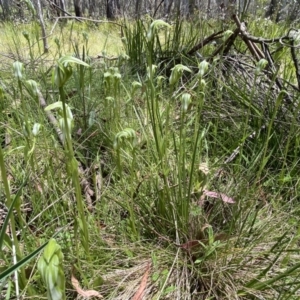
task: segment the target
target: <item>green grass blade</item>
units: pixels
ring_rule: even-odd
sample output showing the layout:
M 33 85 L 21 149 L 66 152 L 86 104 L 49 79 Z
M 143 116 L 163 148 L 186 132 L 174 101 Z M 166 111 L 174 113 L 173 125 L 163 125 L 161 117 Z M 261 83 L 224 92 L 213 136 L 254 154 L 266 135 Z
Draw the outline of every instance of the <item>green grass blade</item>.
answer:
M 13 211 L 15 204 L 19 198 L 20 198 L 23 187 L 24 187 L 28 180 L 28 176 L 23 182 L 17 193 L 12 201 L 12 202 L 9 208 L 7 215 L 4 220 L 2 227 L 0 231 L 0 249 L 2 252 L 3 243 L 6 230 L 7 227 L 10 219 L 10 217 Z
M 47 241 L 46 243 L 39 247 L 39 248 L 32 252 L 27 256 L 22 259 L 17 263 L 14 265 L 10 267 L 0 274 L 0 281 L 5 279 L 6 278 L 14 272 L 26 264 L 37 255 L 39 254 L 41 250 L 43 250 L 48 243 Z

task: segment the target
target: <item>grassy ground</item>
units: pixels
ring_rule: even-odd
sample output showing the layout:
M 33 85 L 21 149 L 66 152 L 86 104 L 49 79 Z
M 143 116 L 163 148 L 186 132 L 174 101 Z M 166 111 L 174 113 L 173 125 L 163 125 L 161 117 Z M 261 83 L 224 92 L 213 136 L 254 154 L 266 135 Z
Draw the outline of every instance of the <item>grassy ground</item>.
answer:
M 242 71 L 238 63 L 230 64 L 221 55 L 209 60 L 216 47 L 209 45 L 198 51 L 202 58 L 185 54 L 208 34 L 221 30 L 224 25 L 212 22 L 186 23 L 178 21 L 171 25 L 146 20 L 134 24 L 121 23 L 123 28 L 113 24 L 88 25 L 70 22 L 63 26 L 48 24 L 50 52 L 43 55 L 38 28 L 35 24 L 20 25 L 18 29 L 11 24 L 5 25 L 1 31 L 2 54 L 1 69 L 0 135 L 2 146 L 0 154 L 2 214 L 9 226 L 1 226 L 0 243 L 3 250 L 0 255 L 0 290 L 4 299 L 13 299 L 19 295 L 34 299 L 74 299 L 92 294 L 105 299 L 141 299 L 141 294 L 147 299 L 299 299 L 299 193 L 298 174 L 299 146 L 298 93 L 292 92 L 294 110 L 285 103 L 286 94 L 275 87 L 275 77 L 269 79 L 251 60 L 243 43 L 237 40 L 231 54 L 236 62 L 245 62 Z M 249 33 L 270 38 L 284 35 L 288 29 L 263 21 L 249 22 Z M 287 48 L 276 57 L 277 74 L 289 82 L 296 83 L 295 70 Z M 49 120 L 50 113 L 59 121 L 58 125 Z M 43 98 L 49 106 L 46 113 L 42 104 Z M 234 24 L 226 24 L 226 29 L 235 30 Z

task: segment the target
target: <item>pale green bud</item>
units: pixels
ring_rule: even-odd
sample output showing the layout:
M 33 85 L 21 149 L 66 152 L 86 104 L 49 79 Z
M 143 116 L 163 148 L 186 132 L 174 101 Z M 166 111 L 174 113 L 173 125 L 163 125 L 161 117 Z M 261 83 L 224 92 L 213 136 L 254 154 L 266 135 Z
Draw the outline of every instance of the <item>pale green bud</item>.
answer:
M 152 22 L 148 31 L 147 36 L 148 41 L 152 41 L 156 32 L 159 27 L 164 27 L 171 28 L 171 25 L 162 20 L 156 20 Z
M 73 116 L 72 112 L 70 108 L 67 104 L 65 104 L 66 110 L 66 116 L 69 133 L 69 138 L 71 138 L 71 131 L 73 127 Z M 57 109 L 60 116 L 63 116 L 63 103 L 60 101 L 58 101 L 54 103 L 49 105 L 45 108 L 45 111 L 49 111 L 52 110 Z M 61 129 L 64 142 L 67 135 L 67 133 L 65 121 L 63 117 L 61 117 L 58 121 L 60 129 Z
M 178 82 L 182 76 L 183 72 L 186 71 L 192 73 L 192 71 L 187 67 L 181 64 L 177 64 L 174 68 L 171 69 L 172 71 L 171 75 L 169 79 L 169 81 L 170 85 L 174 85 L 178 83 Z
M 21 62 L 17 61 L 13 63 L 14 76 L 19 80 L 21 80 L 23 76 L 22 77 L 23 65 Z
M 187 112 L 188 109 L 192 101 L 191 100 L 191 95 L 187 93 L 184 93 L 181 97 L 182 106 L 183 112 Z
M 141 88 L 142 88 L 142 84 L 140 82 L 134 81 L 133 83 L 132 81 L 132 86 L 131 95 L 134 95 L 137 90 Z
M 35 136 L 37 136 L 38 135 L 41 124 L 37 123 L 35 123 L 32 130 L 32 134 Z
M 85 31 L 82 32 L 83 37 L 86 42 L 89 40 L 89 34 Z
M 257 64 L 255 72 L 256 76 L 257 75 L 263 70 L 264 70 L 268 63 L 269 62 L 265 59 L 261 59 Z
M 23 31 L 22 33 L 24 37 L 28 42 L 29 40 L 29 33 L 27 31 Z
M 205 80 L 203 79 L 201 79 L 199 85 L 201 88 L 202 91 L 206 86 L 207 84 Z
M 65 291 L 65 278 L 62 265 L 63 261 L 63 255 L 60 247 L 52 237 L 48 244 L 45 248 L 43 253 L 38 262 L 38 269 L 45 284 L 47 288 L 47 298 L 50 300 L 66 300 Z
M 27 80 L 25 83 L 27 90 L 30 95 L 35 98 L 38 94 L 38 85 L 36 81 L 32 80 Z
M 128 140 L 132 142 L 133 145 L 137 144 L 136 143 L 136 133 L 134 129 L 130 128 L 125 128 L 125 129 L 117 133 L 114 140 L 114 144 L 113 145 L 114 149 L 119 149 L 121 145 L 124 140 Z
M 203 60 L 199 65 L 199 70 L 197 76 L 201 78 L 204 76 L 208 69 L 209 65 L 209 63 L 205 60 Z
M 155 74 L 156 70 L 157 70 L 157 66 L 155 65 L 153 65 L 151 66 L 152 70 L 152 75 Z M 150 69 L 148 65 L 147 70 L 147 75 L 149 79 L 150 77 L 151 73 L 150 75 Z
M 59 59 L 56 67 L 55 68 L 53 75 L 53 80 L 55 84 L 59 87 L 62 87 L 71 76 L 72 74 L 72 68 L 70 64 L 73 63 L 87 67 L 89 67 L 89 65 L 81 60 L 75 57 L 71 56 L 64 56 Z

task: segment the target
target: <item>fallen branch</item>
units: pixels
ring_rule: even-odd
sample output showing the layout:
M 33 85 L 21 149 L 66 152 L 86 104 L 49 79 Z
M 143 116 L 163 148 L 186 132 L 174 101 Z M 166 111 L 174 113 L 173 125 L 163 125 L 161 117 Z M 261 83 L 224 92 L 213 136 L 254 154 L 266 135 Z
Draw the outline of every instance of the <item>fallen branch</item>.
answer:
M 294 40 L 292 39 L 290 43 L 291 43 L 290 52 L 291 50 L 291 56 L 295 67 L 296 77 L 297 78 L 298 88 L 300 88 L 300 74 L 299 63 L 295 50 L 294 44 Z
M 223 36 L 224 31 L 223 30 L 216 33 L 214 33 L 196 45 L 190 50 L 189 50 L 187 54 L 190 55 L 194 55 L 195 53 L 196 52 L 202 48 L 206 45 L 210 43 L 215 40 L 222 38 Z
M 69 15 L 67 16 L 73 16 L 71 14 L 64 10 L 58 5 L 52 1 L 48 0 L 47 1 L 48 3 L 57 9 L 65 14 Z
M 283 88 L 283 87 L 277 75 L 276 70 L 274 66 L 273 59 L 266 43 L 271 41 L 269 40 L 255 37 L 250 35 L 247 31 L 246 25 L 243 21 L 242 24 L 239 19 L 236 15 L 233 15 L 233 19 L 237 25 L 240 29 L 241 37 L 248 47 L 249 50 L 256 60 L 257 61 L 264 58 L 268 61 L 268 65 L 267 69 L 271 72 L 266 73 L 270 80 L 274 80 L 280 92 Z M 293 51 L 292 55 L 295 66 L 296 71 L 296 75 L 298 82 L 298 87 L 300 87 L 300 74 L 298 66 L 298 61 L 295 54 L 293 58 Z M 273 39 L 273 42 L 280 42 L 284 39 L 291 39 L 287 34 L 286 36 L 275 39 Z M 286 104 L 293 104 L 292 98 L 288 93 L 286 96 Z M 264 53 L 258 47 L 255 43 L 260 43 L 262 48 L 265 50 Z M 290 44 L 292 50 L 294 49 L 293 44 Z
M 116 22 L 111 21 L 97 20 L 84 17 L 68 16 L 60 16 L 62 17 L 58 17 L 54 18 L 57 20 L 64 19 L 75 19 L 81 21 L 87 21 L 95 23 L 107 23 L 116 25 L 120 27 L 122 27 L 124 26 Z
M 252 42 L 248 37 L 248 35 L 246 25 L 243 21 L 242 24 L 236 15 L 234 15 L 233 18 L 237 25 L 240 30 L 241 37 L 246 44 L 250 52 L 255 58 L 258 62 L 263 56 L 259 51 L 256 50 L 258 50 L 256 46 L 255 48 Z

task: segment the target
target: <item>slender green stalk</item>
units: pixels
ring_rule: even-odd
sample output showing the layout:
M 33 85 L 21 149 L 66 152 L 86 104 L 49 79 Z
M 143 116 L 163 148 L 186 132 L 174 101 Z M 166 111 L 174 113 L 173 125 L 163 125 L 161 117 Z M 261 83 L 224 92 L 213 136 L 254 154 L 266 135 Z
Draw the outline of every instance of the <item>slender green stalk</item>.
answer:
M 59 87 L 60 98 L 62 102 L 64 123 L 65 125 L 65 129 L 66 145 L 65 143 L 67 157 L 68 159 L 67 166 L 69 170 L 72 180 L 73 186 L 75 190 L 76 204 L 78 215 L 79 220 L 76 221 L 83 226 L 79 226 L 80 232 L 81 241 L 87 255 L 89 257 L 89 239 L 88 228 L 85 215 L 84 201 L 82 197 L 82 193 L 80 183 L 80 177 L 78 171 L 78 163 L 75 157 L 73 147 L 69 125 L 66 107 L 66 102 L 64 89 L 63 87 Z
M 73 57 L 62 57 L 59 61 L 53 76 L 54 81 L 57 85 L 59 90 L 60 100 L 62 101 L 51 105 L 48 109 L 57 108 L 62 109 L 62 117 L 59 121 L 64 138 L 64 145 L 66 153 L 67 159 L 67 167 L 68 173 L 72 180 L 72 182 L 75 192 L 76 202 L 77 206 L 76 206 L 78 215 L 76 220 L 77 226 L 75 226 L 75 241 L 77 237 L 77 229 L 79 228 L 80 237 L 81 242 L 88 257 L 89 257 L 89 239 L 88 226 L 86 221 L 85 212 L 84 201 L 82 197 L 82 193 L 80 183 L 80 178 L 78 168 L 78 163 L 75 157 L 72 141 L 71 132 L 71 127 L 73 123 L 73 117 L 69 107 L 66 102 L 66 97 L 64 89 L 65 84 L 72 74 L 72 69 L 69 63 L 74 63 L 88 67 L 88 65 L 80 60 Z M 76 243 L 76 247 L 78 247 L 78 243 Z
M 263 154 L 261 159 L 261 163 L 258 171 L 257 174 L 256 178 L 259 180 L 261 173 L 269 159 L 270 155 L 268 153 L 268 149 L 269 141 L 271 137 L 271 133 L 273 129 L 273 125 L 279 108 L 282 103 L 283 98 L 286 93 L 285 91 L 281 91 L 278 96 L 275 103 L 272 117 L 270 121 L 269 122 L 267 129 L 267 134 L 265 140 Z
M 0 147 L 0 161 L 1 177 L 3 182 L 6 199 L 6 203 L 5 203 L 8 208 L 11 208 L 12 204 L 10 188 L 8 183 L 6 170 L 3 152 L 2 147 Z M 20 259 L 23 257 L 22 253 L 17 236 L 16 232 L 16 228 L 14 216 L 12 213 L 10 216 L 10 226 L 12 237 L 12 241 L 16 251 L 17 258 Z M 25 288 L 27 282 L 24 268 L 21 268 L 20 272 L 19 279 L 20 286 L 22 289 Z

